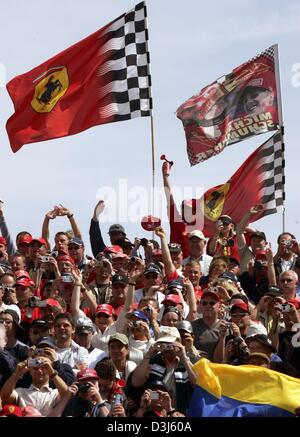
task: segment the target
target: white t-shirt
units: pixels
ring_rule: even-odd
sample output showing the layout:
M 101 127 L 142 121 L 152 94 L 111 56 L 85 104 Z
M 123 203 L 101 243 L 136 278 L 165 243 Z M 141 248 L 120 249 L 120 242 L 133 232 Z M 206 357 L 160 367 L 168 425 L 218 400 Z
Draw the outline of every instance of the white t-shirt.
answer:
M 57 389 L 53 389 L 47 385 L 40 389 L 31 384 L 29 388 L 25 388 L 21 387 L 14 390 L 12 394 L 16 396 L 16 404 L 20 407 L 28 406 L 32 406 L 36 408 L 43 416 L 47 416 L 53 408 L 57 403 L 59 399 L 59 393 Z

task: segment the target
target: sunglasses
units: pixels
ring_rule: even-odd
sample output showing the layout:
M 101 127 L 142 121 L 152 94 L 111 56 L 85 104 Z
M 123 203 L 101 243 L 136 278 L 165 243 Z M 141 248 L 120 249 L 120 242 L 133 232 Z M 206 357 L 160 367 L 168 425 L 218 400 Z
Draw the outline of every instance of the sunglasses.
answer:
M 246 316 L 247 315 L 249 314 L 247 313 L 234 313 L 229 316 L 232 318 L 236 318 L 234 317 L 238 318 L 237 317 L 241 318 Z
M 211 305 L 209 306 L 213 306 L 218 302 L 214 301 L 205 301 L 200 303 L 204 306 Z
M 71 250 L 79 250 L 80 248 L 80 246 L 68 246 L 68 249 Z
M 158 276 L 158 274 L 149 274 L 145 275 L 146 279 L 156 279 Z
M 111 316 L 105 313 L 99 313 L 94 317 L 102 317 L 107 318 L 111 317 Z

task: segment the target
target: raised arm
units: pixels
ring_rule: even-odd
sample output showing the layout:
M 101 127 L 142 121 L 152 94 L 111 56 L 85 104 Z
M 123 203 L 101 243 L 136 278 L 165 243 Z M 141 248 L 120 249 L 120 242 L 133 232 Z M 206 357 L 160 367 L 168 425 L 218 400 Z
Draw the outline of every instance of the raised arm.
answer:
M 245 249 L 246 245 L 246 241 L 244 235 L 244 233 L 248 225 L 252 220 L 251 220 L 254 216 L 263 211 L 263 205 L 259 204 L 257 204 L 249 209 L 237 225 L 236 228 L 237 241 L 240 257 L 242 257 L 243 253 L 244 248 Z
M 69 209 L 64 207 L 63 205 L 59 204 L 58 207 L 58 216 L 67 216 L 67 217 L 69 220 L 74 236 L 75 237 L 82 240 L 82 235 L 78 225 L 76 221 L 75 220 L 74 215 Z
M 91 220 L 89 232 L 90 239 L 90 243 L 92 250 L 93 256 L 95 257 L 101 252 L 103 252 L 105 245 L 102 236 L 99 223 L 99 217 L 100 215 L 103 211 L 105 207 L 104 201 L 100 200 L 95 207 L 94 210 L 93 216 Z
M 50 245 L 49 239 L 50 237 L 49 228 L 49 222 L 57 217 L 58 213 L 58 209 L 56 206 L 54 209 L 48 212 L 45 216 L 42 227 L 42 238 L 44 238 L 46 240 L 48 248 L 52 247 Z
M 1 234 L 6 240 L 7 248 L 7 252 L 9 256 L 10 256 L 14 254 L 16 250 L 12 240 L 8 229 L 6 224 L 4 216 L 3 209 L 4 202 L 1 199 L 0 202 L 0 228 Z
M 159 237 L 161 241 L 162 257 L 165 268 L 166 277 L 167 276 L 169 276 L 173 274 L 175 270 L 176 270 L 171 257 L 167 241 L 166 236 L 165 230 L 161 227 L 157 227 L 155 230 L 155 234 Z

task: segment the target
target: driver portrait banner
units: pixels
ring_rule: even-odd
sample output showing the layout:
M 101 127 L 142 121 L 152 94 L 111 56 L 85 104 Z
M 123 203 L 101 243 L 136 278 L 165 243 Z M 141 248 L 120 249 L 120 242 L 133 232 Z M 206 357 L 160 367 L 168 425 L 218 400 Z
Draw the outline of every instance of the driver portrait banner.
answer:
M 279 129 L 280 121 L 279 108 L 281 104 L 280 99 L 280 92 L 276 85 L 276 71 L 278 71 L 278 58 L 277 45 L 273 45 L 249 61 L 236 68 L 230 73 L 224 76 L 202 89 L 199 94 L 190 98 L 177 109 L 176 116 L 182 120 L 185 131 L 189 161 L 191 167 L 220 153 L 227 146 L 239 142 L 256 135 Z

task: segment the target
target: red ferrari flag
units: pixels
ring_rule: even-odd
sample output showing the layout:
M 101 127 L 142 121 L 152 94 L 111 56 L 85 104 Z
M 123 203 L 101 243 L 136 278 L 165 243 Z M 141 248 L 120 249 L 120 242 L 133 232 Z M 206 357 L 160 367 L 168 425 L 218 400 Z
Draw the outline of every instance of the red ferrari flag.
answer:
M 249 61 L 236 68 L 229 74 L 224 76 L 201 90 L 199 94 L 190 98 L 177 109 L 177 117 L 182 120 L 185 131 L 187 143 L 187 151 L 191 167 L 221 152 L 227 146 L 241 141 L 252 136 L 274 130 L 278 130 L 281 123 L 281 113 L 280 90 L 276 85 L 279 81 L 278 56 L 277 45 L 274 45 Z
M 152 110 L 150 64 L 148 48 L 148 33 L 146 19 L 147 14 L 145 2 L 142 2 L 104 27 L 30 71 L 11 80 L 7 85 L 7 89 L 14 104 L 15 112 L 7 122 L 6 126 L 12 150 L 16 152 L 25 144 L 76 134 L 96 125 L 130 119 L 141 116 L 150 116 Z
M 264 216 L 276 213 L 283 204 L 284 198 L 284 185 L 285 181 L 284 176 L 284 153 L 281 134 L 278 132 L 267 141 L 253 152 L 243 164 L 225 184 L 214 187 L 205 192 L 203 202 L 200 202 L 204 217 L 204 226 L 203 231 L 206 236 L 210 236 L 214 233 L 216 220 L 222 215 L 229 215 L 235 223 L 239 222 L 247 211 L 253 206 L 259 204 L 263 205 L 263 210 L 252 218 L 253 223 Z

